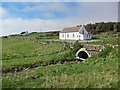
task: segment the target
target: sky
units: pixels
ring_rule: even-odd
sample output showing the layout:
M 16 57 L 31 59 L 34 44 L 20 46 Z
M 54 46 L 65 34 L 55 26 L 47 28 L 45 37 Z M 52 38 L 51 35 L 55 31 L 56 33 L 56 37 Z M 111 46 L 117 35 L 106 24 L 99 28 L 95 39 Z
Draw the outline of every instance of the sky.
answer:
M 66 27 L 70 27 L 75 26 L 79 24 L 85 24 L 99 22 L 114 22 L 118 21 L 118 3 L 116 2 L 2 2 L 2 4 L 0 4 L 0 19 L 2 22 L 2 26 L 1 24 L 0 28 L 2 31 L 2 33 L 0 35 L 1 36 L 20 33 L 20 32 L 24 31 L 33 32 L 43 32 L 52 31 L 61 30 Z

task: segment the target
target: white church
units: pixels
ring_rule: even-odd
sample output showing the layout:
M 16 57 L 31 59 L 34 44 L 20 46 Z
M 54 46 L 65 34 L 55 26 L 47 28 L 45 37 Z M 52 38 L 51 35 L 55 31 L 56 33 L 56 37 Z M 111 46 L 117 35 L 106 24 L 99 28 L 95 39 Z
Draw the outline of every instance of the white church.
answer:
M 85 28 L 84 25 L 78 25 L 75 27 L 64 28 L 61 32 L 60 30 L 59 37 L 59 39 L 64 40 L 90 40 L 91 38 L 91 37 Z

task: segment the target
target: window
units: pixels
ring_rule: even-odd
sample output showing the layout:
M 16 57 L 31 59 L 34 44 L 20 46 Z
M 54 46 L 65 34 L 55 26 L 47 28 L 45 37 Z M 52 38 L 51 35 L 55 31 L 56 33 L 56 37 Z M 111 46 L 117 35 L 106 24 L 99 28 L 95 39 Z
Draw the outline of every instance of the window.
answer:
M 64 34 L 62 34 L 62 37 L 64 37 Z
M 84 34 L 84 30 L 83 29 L 82 34 Z
M 69 34 L 67 34 L 67 37 L 69 37 Z
M 89 35 L 87 35 L 87 38 L 89 38 Z
M 79 39 L 81 37 L 79 34 Z
M 73 36 L 74 38 L 74 34 L 73 32 Z

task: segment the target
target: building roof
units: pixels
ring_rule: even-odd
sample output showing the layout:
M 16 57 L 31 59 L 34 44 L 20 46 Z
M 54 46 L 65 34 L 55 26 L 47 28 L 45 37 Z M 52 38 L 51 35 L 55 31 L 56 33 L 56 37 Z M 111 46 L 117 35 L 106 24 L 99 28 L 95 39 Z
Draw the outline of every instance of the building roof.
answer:
M 21 34 L 27 34 L 29 32 L 27 31 L 23 32 L 19 33 Z
M 74 27 L 64 28 L 61 32 L 61 33 L 74 32 L 79 32 L 79 31 L 82 26 L 78 26 Z

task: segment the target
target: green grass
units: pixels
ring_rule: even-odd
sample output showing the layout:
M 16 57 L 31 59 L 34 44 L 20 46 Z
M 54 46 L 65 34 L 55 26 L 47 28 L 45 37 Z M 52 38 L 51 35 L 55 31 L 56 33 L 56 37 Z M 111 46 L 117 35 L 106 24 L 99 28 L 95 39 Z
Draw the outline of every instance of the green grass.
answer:
M 72 59 L 72 56 L 69 56 L 69 51 L 65 51 L 54 55 L 40 56 L 36 57 L 31 57 L 16 59 L 8 60 L 4 60 L 3 63 L 3 68 L 2 66 L 3 71 L 8 70 L 13 68 L 17 68 L 24 67 L 27 65 L 30 65 L 38 62 L 45 63 L 49 62 L 58 61 L 62 60 L 66 58 L 66 59 L 71 57 Z
M 114 49 L 109 50 L 111 51 L 105 50 L 109 52 L 105 55 L 107 56 L 103 56 L 100 54 L 98 54 L 94 57 L 92 57 L 83 62 L 68 63 L 61 65 L 63 64 L 52 65 L 45 67 L 40 67 L 21 72 L 14 74 L 7 74 L 3 75 L 3 87 L 16 87 L 23 88 L 21 87 L 30 88 L 36 87 L 34 88 L 39 88 L 44 87 L 42 88 L 48 87 L 48 88 L 52 87 L 63 88 L 100 88 L 115 88 L 117 87 L 118 75 L 117 73 L 118 69 L 118 58 L 115 56 L 118 55 L 114 52 L 118 49 L 116 48 Z M 100 56 L 102 57 L 97 57 Z
M 51 53 L 58 50 L 58 51 L 62 49 L 63 48 L 63 44 L 57 43 L 51 43 L 47 44 L 47 45 L 43 43 L 43 44 L 30 41 L 25 40 L 13 39 L 14 38 L 6 40 L 3 39 L 3 45 L 2 43 L 3 48 L 2 46 L 3 51 L 2 52 L 3 60 L 6 59 L 11 59 L 15 58 L 19 57 L 17 58 L 23 57 L 38 55 L 42 54 L 46 54 Z
M 105 32 L 107 33 L 95 34 L 97 35 L 92 35 L 93 38 L 96 38 L 92 40 L 96 40 L 98 41 L 90 42 L 83 42 L 84 44 L 88 43 L 86 44 L 102 44 L 100 45 L 108 44 L 117 45 L 118 43 L 118 33 L 114 34 L 110 32 Z
M 45 62 L 61 60 L 66 58 L 69 57 L 69 56 L 67 56 L 69 54 L 70 50 L 67 46 L 65 51 L 64 48 L 64 44 L 62 43 L 55 43 L 51 42 L 47 43 L 42 41 L 38 42 L 34 42 L 29 40 L 24 40 L 17 38 L 10 38 L 8 39 L 3 39 L 3 43 L 2 46 L 3 44 L 2 50 L 3 48 L 2 57 L 3 55 L 2 60 L 3 65 L 2 67 L 3 71 L 5 70 L 9 70 L 9 69 L 22 67 L 26 65 L 33 64 L 37 62 Z M 74 56 L 72 55 L 70 56 L 70 57 Z
M 62 64 L 54 64 L 46 66 L 42 66 L 35 68 L 30 69 L 15 73 L 7 73 L 2 75 L 2 84 L 3 88 L 117 88 L 118 86 L 118 52 L 118 48 L 106 47 L 104 50 L 89 58 L 82 62 L 74 62 Z M 38 37 L 42 37 L 42 35 L 40 36 L 40 33 L 36 33 L 26 36 L 19 36 L 6 38 L 2 39 L 2 68 L 3 70 L 7 70 L 13 68 L 18 68 L 23 67 L 26 65 L 33 64 L 37 62 L 45 62 L 43 63 L 58 61 L 65 59 L 70 59 L 74 57 L 73 53 L 69 47 L 69 45 L 64 46 L 65 44 L 66 43 L 53 42 L 49 42 L 49 40 L 53 40 L 54 38 L 55 37 L 51 37 L 51 39 L 45 38 L 38 38 Z M 117 41 L 117 34 L 112 34 L 104 33 L 99 35 L 95 35 L 96 38 L 97 36 L 97 40 L 102 40 L 98 42 L 90 42 L 87 44 L 102 44 L 102 43 L 115 45 Z M 57 35 L 55 39 L 59 38 L 57 37 Z M 53 53 L 55 54 L 50 54 Z

